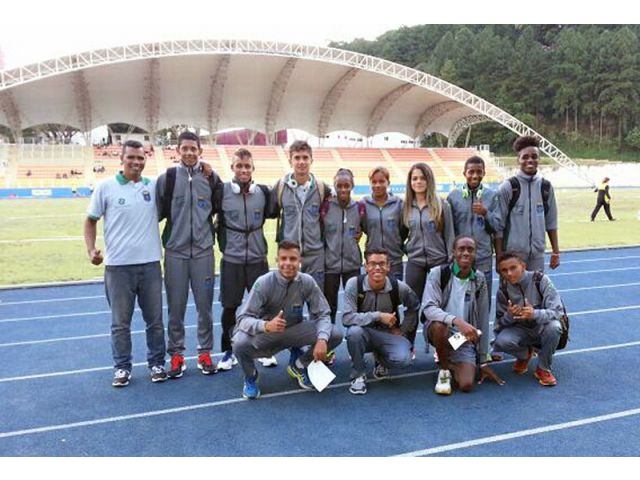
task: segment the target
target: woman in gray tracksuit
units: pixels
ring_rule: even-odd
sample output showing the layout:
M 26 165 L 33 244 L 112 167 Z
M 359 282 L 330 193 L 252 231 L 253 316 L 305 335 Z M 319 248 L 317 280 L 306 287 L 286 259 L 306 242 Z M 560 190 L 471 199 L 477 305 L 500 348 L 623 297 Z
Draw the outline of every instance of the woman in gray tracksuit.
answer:
M 415 163 L 408 172 L 402 216 L 402 223 L 408 230 L 408 237 L 406 248 L 408 258 L 406 270 L 406 282 L 414 291 L 418 298 L 422 298 L 428 273 L 433 267 L 451 262 L 454 236 L 453 220 L 449 204 L 438 197 L 434 175 L 430 167 L 424 163 Z M 408 338 L 413 343 L 415 339 L 416 331 L 410 332 Z
M 424 163 L 416 163 L 411 168 L 408 174 L 402 220 L 408 231 L 408 237 L 406 248 L 408 258 L 406 270 L 406 282 L 414 291 L 418 298 L 422 298 L 427 275 L 433 267 L 451 262 L 454 236 L 454 225 L 450 205 L 438 197 L 434 175 L 430 167 Z
M 365 205 L 365 217 L 362 223 L 362 229 L 367 235 L 365 250 L 376 248 L 385 248 L 389 253 L 389 258 L 391 265 L 391 273 L 399 280 L 403 280 L 403 267 L 402 263 L 404 238 L 406 237 L 406 231 L 403 227 L 401 220 L 403 200 L 389 193 L 390 177 L 389 171 L 384 167 L 378 166 L 370 172 L 369 177 L 372 193 L 361 200 Z
M 353 173 L 348 169 L 340 168 L 334 178 L 334 186 L 336 194 L 323 202 L 320 211 L 320 215 L 325 245 L 325 270 L 324 293 L 330 306 L 332 323 L 335 323 L 338 299 L 338 293 L 341 283 L 345 286 L 349 279 L 358 275 L 362 264 L 362 256 L 359 244 L 359 240 L 361 236 L 361 219 L 364 213 L 364 204 L 351 200 L 351 194 L 354 184 Z

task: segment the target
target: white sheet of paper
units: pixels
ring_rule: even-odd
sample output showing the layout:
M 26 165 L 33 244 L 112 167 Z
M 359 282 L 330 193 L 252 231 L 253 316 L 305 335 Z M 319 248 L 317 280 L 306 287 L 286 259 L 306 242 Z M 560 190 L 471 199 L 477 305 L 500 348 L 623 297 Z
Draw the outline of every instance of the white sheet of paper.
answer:
M 318 392 L 322 392 L 336 377 L 334 373 L 322 362 L 316 361 L 310 363 L 307 370 L 308 372 L 309 378 L 314 386 Z
M 458 333 L 453 334 L 448 340 L 454 350 L 457 350 L 461 345 L 467 341 L 467 339 L 465 336 L 458 332 Z

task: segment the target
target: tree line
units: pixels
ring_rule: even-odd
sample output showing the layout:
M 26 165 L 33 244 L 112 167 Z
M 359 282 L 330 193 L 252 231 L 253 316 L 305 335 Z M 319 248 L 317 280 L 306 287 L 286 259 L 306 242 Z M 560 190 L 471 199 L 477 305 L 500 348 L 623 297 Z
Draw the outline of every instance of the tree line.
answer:
M 421 70 L 451 82 L 487 100 L 512 114 L 569 152 L 630 152 L 640 150 L 640 25 L 421 25 L 389 31 L 372 41 L 357 39 L 350 42 L 332 42 L 331 46 L 376 56 Z M 481 124 L 473 127 L 470 135 L 461 137 L 457 142 L 490 143 L 496 151 L 507 151 L 514 135 L 496 124 Z M 423 139 L 425 144 L 441 144 L 443 140 L 438 134 Z

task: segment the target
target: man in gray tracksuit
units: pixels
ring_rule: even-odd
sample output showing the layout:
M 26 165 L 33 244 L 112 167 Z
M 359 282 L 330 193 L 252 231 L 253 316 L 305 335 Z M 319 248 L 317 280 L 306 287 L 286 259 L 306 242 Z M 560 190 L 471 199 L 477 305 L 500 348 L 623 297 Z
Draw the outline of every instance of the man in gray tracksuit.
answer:
M 199 158 L 202 152 L 198 136 L 185 130 L 179 137 L 177 149 L 182 161 L 174 169 L 159 176 L 157 183 L 157 202 L 160 219 L 167 218 L 162 236 L 165 249 L 165 265 L 164 278 L 167 296 L 169 318 L 168 325 L 168 352 L 171 357 L 171 365 L 167 375 L 171 378 L 179 378 L 186 369 L 184 357 L 185 343 L 185 332 L 184 323 L 189 284 L 193 293 L 198 319 L 197 335 L 198 339 L 198 367 L 204 375 L 217 372 L 209 354 L 213 347 L 213 328 L 212 307 L 214 287 L 214 264 L 212 222 L 212 186 L 221 181 L 214 172 L 211 179 L 203 174 Z M 175 181 L 169 180 L 170 175 Z
M 407 337 L 417 326 L 417 314 L 420 306 L 417 296 L 407 284 L 394 278 L 389 278 L 390 265 L 387 251 L 383 249 L 372 249 L 366 253 L 365 267 L 368 274 L 361 277 L 352 278 L 347 282 L 344 295 L 344 310 L 342 321 L 347 330 L 346 334 L 348 350 L 352 360 L 352 367 L 350 393 L 355 394 L 365 394 L 367 390 L 366 385 L 366 370 L 365 353 L 374 351 L 375 363 L 373 374 L 374 378 L 382 378 L 388 375 L 388 369 L 407 367 L 411 361 L 411 342 Z M 398 312 L 402 308 L 404 317 Z
M 500 225 L 500 214 L 498 193 L 482 183 L 485 170 L 484 160 L 480 157 L 474 156 L 465 161 L 464 174 L 468 182 L 464 186 L 451 192 L 448 196 L 447 200 L 451 207 L 456 236 L 464 235 L 473 238 L 476 243 L 476 250 L 475 268 L 483 272 L 485 276 L 490 307 L 492 291 L 494 234 Z
M 486 294 L 486 281 L 484 275 L 473 267 L 476 249 L 474 240 L 467 236 L 456 237 L 453 247 L 453 263 L 436 267 L 429 272 L 422 302 L 422 310 L 425 321 L 423 332 L 426 341 L 436 347 L 440 368 L 434 392 L 444 395 L 452 394 L 451 379 L 451 369 L 461 392 L 468 392 L 472 390 L 478 364 L 480 368 L 481 379 L 490 378 L 501 385 L 502 381 L 488 366 L 488 354 L 490 341 L 488 298 Z M 466 340 L 457 349 L 449 343 L 449 338 L 458 333 Z
M 517 183 L 511 184 L 511 178 L 501 184 L 498 190 L 502 223 L 496 237 L 503 240 L 496 242 L 496 255 L 498 262 L 503 251 L 511 251 L 519 254 L 525 262 L 529 270 L 544 271 L 545 230 L 549 238 L 552 249 L 550 268 L 555 269 L 560 265 L 560 254 L 558 242 L 558 211 L 553 188 L 550 183 L 537 174 L 539 155 L 538 140 L 534 137 L 519 137 L 514 143 L 514 149 L 517 153 L 520 169 L 514 178 Z M 516 204 L 510 208 L 513 196 L 519 190 Z
M 519 375 L 527 372 L 530 359 L 534 348 L 538 349 L 538 366 L 534 375 L 543 386 L 554 386 L 557 382 L 551 372 L 552 358 L 556 350 L 562 331 L 560 320 L 564 312 L 560 297 L 549 277 L 539 272 L 526 271 L 527 267 L 519 255 L 513 252 L 507 252 L 502 257 L 498 266 L 501 277 L 501 285 L 496 296 L 495 347 L 501 351 L 507 352 L 517 358 L 512 370 Z
M 221 324 L 222 323 L 221 349 L 224 354 L 218 365 L 219 370 L 230 370 L 236 361 L 232 355 L 231 336 L 236 320 L 236 309 L 241 305 L 245 290 L 250 291 L 256 279 L 269 271 L 267 259 L 267 244 L 263 229 L 265 219 L 274 216 L 269 203 L 271 195 L 268 187 L 253 183 L 252 175 L 255 168 L 251 152 L 241 147 L 234 154 L 231 166 L 234 176 L 233 180 L 219 184 L 214 193 L 214 212 L 217 216 L 216 222 L 218 242 L 222 255 L 220 266 L 220 301 L 223 308 Z
M 306 367 L 312 360 L 325 361 L 327 352 L 338 346 L 342 340 L 342 334 L 337 326 L 331 324 L 329 307 L 321 290 L 310 275 L 299 272 L 300 259 L 300 248 L 294 242 L 284 241 L 279 243 L 277 261 L 279 270 L 269 272 L 256 280 L 247 300 L 239 311 L 232 341 L 233 350 L 243 370 L 245 378 L 243 396 L 253 399 L 261 395 L 257 385 L 257 372 L 253 358 L 272 356 L 285 348 L 312 346 L 288 367 L 288 373 L 297 380 L 300 387 L 306 389 L 313 388 L 308 376 Z M 309 311 L 309 321 L 303 318 L 303 309 L 306 303 Z
M 302 263 L 301 271 L 312 276 L 321 289 L 324 288 L 324 271 L 325 265 L 324 246 L 320 224 L 320 206 L 330 193 L 330 189 L 322 181 L 317 179 L 310 171 L 313 160 L 311 146 L 305 141 L 296 141 L 289 148 L 289 161 L 293 171 L 277 181 L 272 193 L 273 205 L 277 206 L 279 219 L 276 237 L 277 242 L 285 240 L 297 243 L 301 247 Z
M 384 249 L 388 251 L 391 268 L 391 273 L 399 279 L 403 279 L 403 268 L 402 259 L 404 254 L 403 249 L 404 238 L 401 232 L 402 228 L 402 213 L 403 201 L 399 197 L 395 196 L 390 193 L 384 205 L 378 206 L 370 195 L 365 196 L 362 200 L 365 204 L 365 221 L 363 225 L 363 229 L 367 236 L 365 251 L 373 249 Z

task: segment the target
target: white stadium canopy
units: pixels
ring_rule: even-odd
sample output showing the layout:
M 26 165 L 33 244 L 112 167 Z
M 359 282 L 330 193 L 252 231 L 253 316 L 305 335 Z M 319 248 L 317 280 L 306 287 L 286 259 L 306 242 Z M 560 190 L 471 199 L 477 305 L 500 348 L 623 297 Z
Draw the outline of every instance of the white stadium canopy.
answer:
M 450 147 L 469 125 L 492 120 L 520 135 L 534 135 L 540 138 L 542 151 L 557 162 L 578 172 L 575 163 L 550 142 L 513 116 L 487 101 L 448 82 L 423 72 L 375 57 L 337 49 L 280 42 L 241 40 L 186 40 L 146 43 L 82 52 L 0 72 L 0 125 L 5 125 L 20 139 L 22 129 L 45 123 L 66 124 L 87 132 L 96 127 L 111 123 L 128 123 L 152 132 L 178 124 L 188 124 L 213 132 L 230 128 L 248 128 L 264 132 L 270 140 L 276 131 L 289 128 L 301 129 L 321 138 L 334 131 L 351 130 L 367 137 L 386 132 L 400 132 L 416 139 L 425 133 L 438 132 L 448 137 Z

